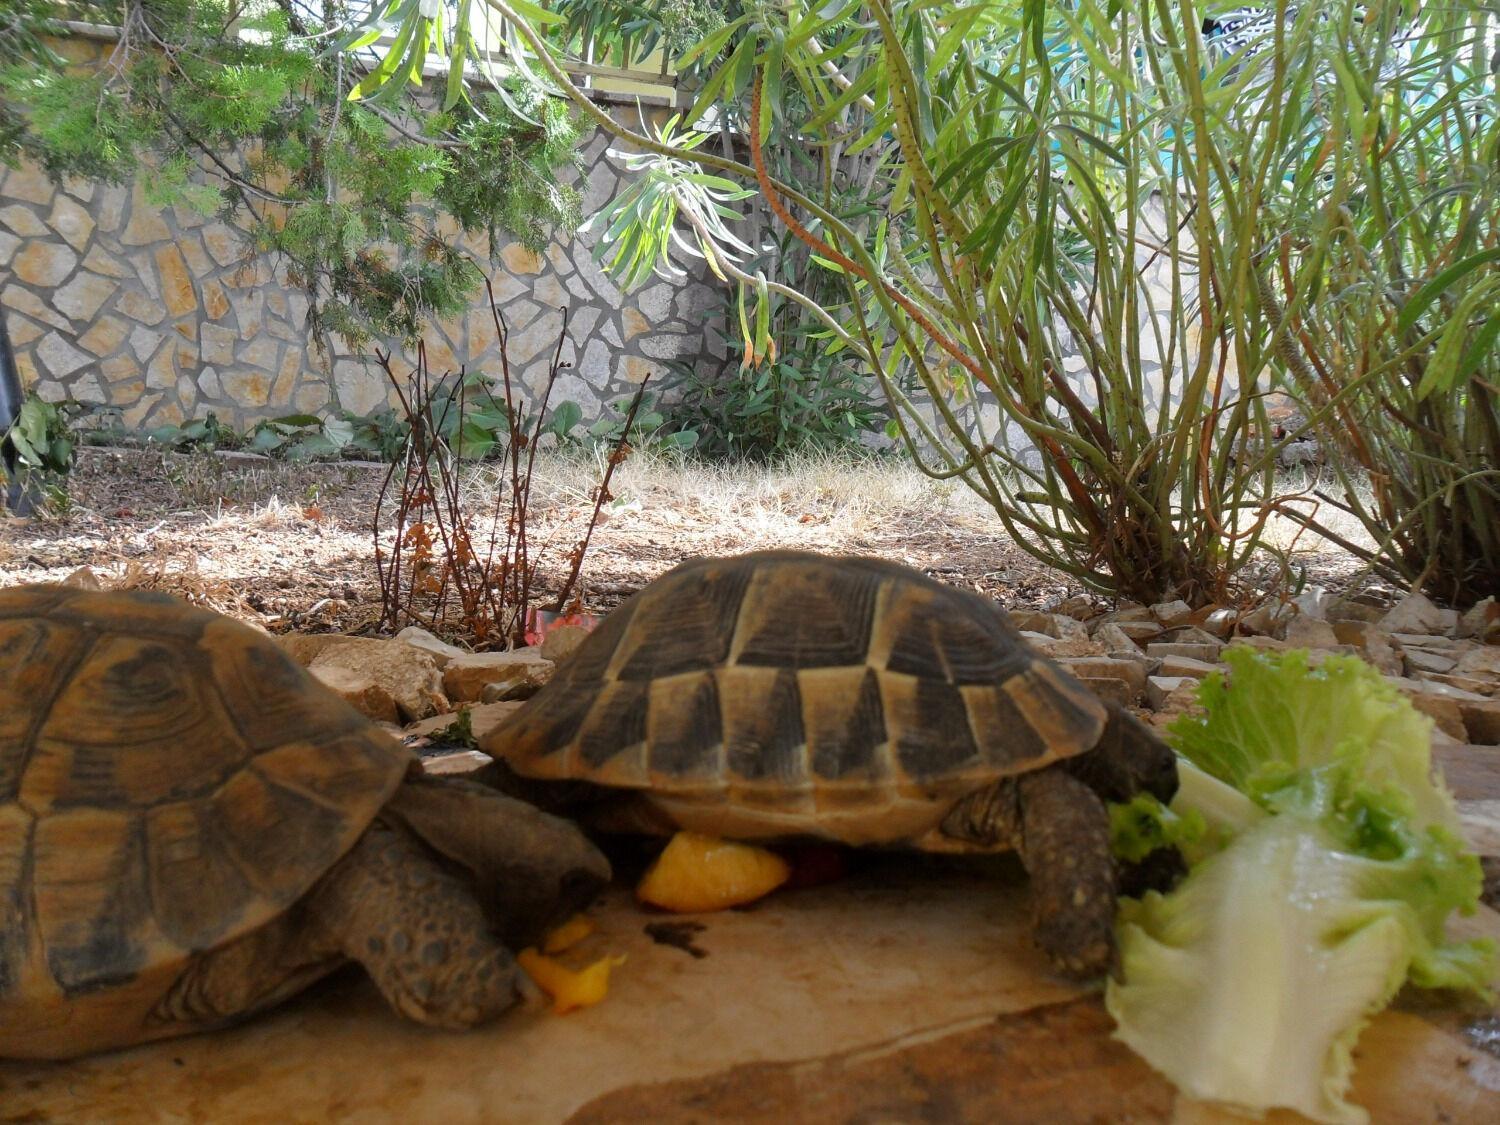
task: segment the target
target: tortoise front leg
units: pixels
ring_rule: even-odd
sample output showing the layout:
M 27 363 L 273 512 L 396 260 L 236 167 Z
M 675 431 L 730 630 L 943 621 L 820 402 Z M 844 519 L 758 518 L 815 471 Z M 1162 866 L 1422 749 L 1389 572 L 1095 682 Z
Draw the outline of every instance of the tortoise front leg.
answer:
M 308 900 L 308 941 L 332 947 L 363 966 L 392 1007 L 413 1021 L 438 1027 L 466 1028 L 498 1016 L 519 1000 L 518 969 L 509 950 L 491 932 L 487 919 L 469 887 L 442 867 L 424 848 L 401 832 L 375 821 L 349 854 L 325 876 Z
M 1058 765 L 1006 779 L 964 800 L 949 815 L 942 828 L 949 835 L 988 844 L 1009 841 L 1018 852 L 1031 880 L 1034 938 L 1059 971 L 1075 977 L 1093 976 L 1108 970 L 1114 953 L 1113 926 L 1116 904 L 1116 875 L 1111 851 L 1108 813 L 1102 801 L 1087 785 Z

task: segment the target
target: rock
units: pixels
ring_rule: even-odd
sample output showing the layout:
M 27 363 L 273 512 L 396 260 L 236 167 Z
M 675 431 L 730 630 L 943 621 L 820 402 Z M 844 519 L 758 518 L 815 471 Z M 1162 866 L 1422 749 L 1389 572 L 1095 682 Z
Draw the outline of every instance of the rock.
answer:
M 414 647 L 432 655 L 439 668 L 443 668 L 452 658 L 469 654 L 465 650 L 442 641 L 426 629 L 416 626 L 406 626 L 395 635 L 394 640 Z
M 1373 624 L 1378 623 L 1387 611 L 1384 607 L 1349 598 L 1336 598 L 1325 607 L 1325 618 L 1332 623 L 1351 622 Z
M 1336 647 L 1341 643 L 1333 626 L 1324 620 L 1312 618 L 1299 613 L 1286 623 L 1283 639 L 1288 646 L 1316 649 L 1323 649 Z
M 580 625 L 565 625 L 554 628 L 544 636 L 540 648 L 542 657 L 555 663 L 559 662 L 576 651 L 592 630 Z
M 1154 621 L 1121 621 L 1106 623 L 1112 625 L 1132 640 L 1138 644 L 1159 637 L 1163 631 L 1162 627 Z
M 88 590 L 100 591 L 104 588 L 102 582 L 94 571 L 86 565 L 76 569 L 64 578 L 60 584 Z
M 328 644 L 307 665 L 315 673 L 324 668 L 337 667 L 355 671 L 371 679 L 392 697 L 403 719 L 408 722 L 450 710 L 450 703 L 443 693 L 442 676 L 432 655 L 409 645 L 389 640 L 344 637 L 341 641 Z
M 1155 726 L 1160 727 L 1168 725 L 1182 715 L 1196 710 L 1198 706 L 1198 681 L 1188 678 L 1154 677 L 1158 682 L 1156 697 L 1161 701 L 1149 720 Z
M 1011 623 L 1020 631 L 1024 633 L 1029 632 L 1050 636 L 1055 635 L 1049 629 L 1053 615 L 1045 612 L 1028 610 L 1008 610 L 1007 615 Z
M 407 725 L 402 732 L 403 737 L 431 737 L 451 727 L 466 712 L 469 718 L 469 729 L 477 743 L 491 734 L 495 729 L 524 705 L 521 701 L 486 703 L 465 703 L 454 711 L 440 714 Z
M 1407 675 L 1412 675 L 1418 672 L 1447 673 L 1453 670 L 1457 662 L 1452 658 L 1441 654 L 1418 648 L 1406 647 L 1404 653 L 1405 664 Z
M 326 687 L 368 717 L 383 722 L 397 722 L 399 715 L 396 700 L 369 675 L 350 668 L 333 665 L 309 668 L 310 673 Z
M 493 702 L 508 699 L 524 698 L 536 692 L 551 676 L 555 665 L 541 656 L 536 646 L 505 652 L 474 653 L 452 658 L 443 671 L 443 688 L 453 700 Z
M 1292 617 L 1298 612 L 1294 606 L 1274 601 L 1269 601 L 1259 606 L 1240 619 L 1238 623 L 1240 630 L 1246 634 L 1281 638 Z
M 1060 639 L 1038 632 L 1022 631 L 1021 636 L 1036 650 L 1054 658 L 1099 655 L 1103 653 L 1103 648 L 1085 634 L 1081 639 L 1068 638 Z
M 1228 638 L 1232 633 L 1238 621 L 1239 616 L 1236 610 L 1227 607 L 1213 610 L 1201 623 L 1202 630 L 1220 639 Z
M 1459 644 L 1449 637 L 1435 634 L 1403 632 L 1390 632 L 1392 639 L 1398 642 L 1404 647 L 1415 647 L 1433 651 L 1444 651 L 1457 648 Z
M 1488 597 L 1474 606 L 1461 617 L 1456 634 L 1460 637 L 1474 638 L 1490 644 L 1500 643 L 1500 608 L 1494 597 Z
M 475 773 L 492 763 L 493 759 L 488 755 L 478 750 L 466 749 L 441 753 L 422 760 L 422 769 L 424 773 L 434 776 L 462 776 Z
M 1493 679 L 1480 679 L 1468 676 L 1449 673 L 1420 673 L 1416 678 L 1449 686 L 1473 694 L 1493 697 L 1500 688 L 1500 682 Z
M 1148 673 L 1145 659 L 1132 659 L 1104 656 L 1091 656 L 1076 658 L 1062 658 L 1059 662 L 1065 665 L 1073 674 L 1081 679 L 1114 679 L 1121 680 L 1128 684 L 1133 698 L 1138 698 L 1144 690 Z
M 1222 650 L 1225 642 L 1213 634 L 1196 626 L 1189 625 L 1170 630 L 1163 633 L 1159 639 L 1164 642 L 1212 646 L 1217 650 Z
M 1188 677 L 1148 676 L 1145 694 L 1148 705 L 1154 710 L 1159 711 L 1163 710 L 1171 696 L 1186 685 L 1195 690 L 1197 681 Z
M 1097 628 L 1093 635 L 1093 639 L 1106 655 L 1135 657 L 1141 654 L 1141 650 L 1134 639 L 1117 623 L 1107 623 Z
M 1327 621 L 1327 611 L 1332 601 L 1331 597 L 1322 586 L 1313 585 L 1305 588 L 1291 601 L 1297 608 L 1301 616 L 1320 621 Z
M 1475 700 L 1463 699 L 1456 701 L 1468 739 L 1472 743 L 1487 745 L 1500 744 L 1500 699 L 1484 698 Z
M 1461 742 L 1470 742 L 1463 714 L 1461 703 L 1485 702 L 1484 696 L 1434 682 L 1393 676 L 1386 676 L 1387 681 L 1397 688 L 1417 709 L 1431 718 L 1440 730 Z
M 1456 674 L 1490 676 L 1500 678 L 1500 647 L 1486 645 L 1470 649 L 1461 656 L 1453 670 Z
M 1094 622 L 1096 626 L 1111 623 L 1118 624 L 1128 622 L 1149 622 L 1154 623 L 1154 619 L 1149 608 L 1135 603 L 1128 603 L 1116 609 L 1096 618 Z
M 1216 664 L 1186 656 L 1171 655 L 1163 658 L 1159 674 L 1164 677 L 1202 679 L 1208 675 L 1220 670 Z
M 1333 623 L 1334 633 L 1340 644 L 1356 646 L 1361 657 L 1383 674 L 1400 676 L 1404 674 L 1405 666 L 1401 646 L 1375 625 L 1364 621 L 1345 621 Z
M 1086 595 L 1079 594 L 1068 597 L 1048 607 L 1049 612 L 1081 621 L 1088 621 L 1099 616 L 1100 608 L 1093 599 Z
M 296 662 L 304 667 L 309 666 L 316 657 L 331 646 L 364 640 L 366 638 L 354 638 L 346 635 L 333 633 L 325 634 L 310 634 L 288 633 L 274 637 L 280 647 Z
M 1124 707 L 1130 707 L 1140 695 L 1127 680 L 1110 677 L 1080 677 L 1080 681 L 1105 703 L 1111 703 Z
M 1458 613 L 1453 610 L 1440 608 L 1419 592 L 1408 594 L 1380 619 L 1379 623 L 1388 633 L 1429 634 L 1449 634 L 1456 630 L 1458 623 Z
M 1184 657 L 1207 663 L 1217 662 L 1222 645 L 1216 642 L 1212 644 L 1199 644 L 1161 641 L 1148 644 L 1145 651 L 1148 656 L 1165 659 L 1169 657 Z
M 1186 602 L 1179 599 L 1155 604 L 1149 607 L 1151 617 L 1159 624 L 1166 628 L 1187 624 L 1192 616 L 1192 609 Z

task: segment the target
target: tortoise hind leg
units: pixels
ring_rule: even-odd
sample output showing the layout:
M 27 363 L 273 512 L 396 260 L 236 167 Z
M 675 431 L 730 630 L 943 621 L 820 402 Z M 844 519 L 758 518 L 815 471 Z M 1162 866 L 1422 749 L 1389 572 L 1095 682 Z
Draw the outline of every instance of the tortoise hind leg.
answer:
M 1101 799 L 1085 784 L 1057 765 L 1002 781 L 960 802 L 943 822 L 945 834 L 989 844 L 1009 840 L 1015 847 L 1028 873 L 1031 887 L 1034 938 L 1058 970 L 1073 977 L 1089 977 L 1108 970 L 1114 953 L 1113 926 L 1116 904 L 1116 875 L 1111 851 L 1108 813 Z
M 308 924 L 312 940 L 331 945 L 363 966 L 392 1007 L 413 1021 L 437 1027 L 466 1028 L 500 1015 L 519 999 L 518 969 L 509 950 L 492 935 L 483 911 L 465 883 L 442 868 L 421 846 L 398 831 L 377 821 L 313 892 L 308 901 Z

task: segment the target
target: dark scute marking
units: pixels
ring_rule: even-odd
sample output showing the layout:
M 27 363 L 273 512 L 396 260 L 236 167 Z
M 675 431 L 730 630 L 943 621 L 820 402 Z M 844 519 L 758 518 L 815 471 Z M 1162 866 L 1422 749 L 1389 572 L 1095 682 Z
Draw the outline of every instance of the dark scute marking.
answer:
M 0 590 L 0 619 L 33 617 L 44 615 L 78 592 L 77 588 L 51 584 L 30 584 Z
M 954 685 L 934 680 L 919 680 L 915 686 L 914 711 L 897 732 L 896 753 L 902 770 L 915 781 L 926 781 L 942 777 L 977 763 L 978 753 L 969 726 L 967 713 L 962 696 Z
M 272 642 L 237 622 L 217 618 L 206 629 L 201 652 L 211 665 L 220 698 L 251 752 L 259 752 L 298 738 L 333 735 L 369 725 L 359 712 L 322 686 Z
M 191 952 L 207 949 L 237 927 L 249 904 L 258 896 L 231 857 L 221 822 L 207 801 L 163 805 L 146 813 L 147 867 L 154 916 L 161 931 L 179 947 Z
M 805 781 L 805 736 L 802 723 L 802 703 L 795 671 L 783 668 L 777 672 L 769 692 L 764 699 L 752 701 L 753 708 L 742 706 L 729 709 L 724 733 L 727 765 L 730 773 L 748 781 L 777 781 L 793 783 Z
M 250 768 L 234 776 L 214 799 L 213 808 L 223 827 L 226 848 L 237 868 L 276 906 L 284 906 L 301 896 L 352 843 L 349 820 L 307 797 L 284 788 Z M 366 826 L 356 826 L 353 835 Z
M 93 638 L 84 631 L 33 618 L 0 622 L 0 802 L 16 799 L 36 728 L 46 719 L 53 699 L 66 685 L 70 672 L 84 655 Z
M 688 691 L 676 691 L 670 706 L 665 706 L 653 695 L 649 720 L 649 765 L 651 772 L 673 777 L 704 776 L 712 771 L 712 755 L 722 744 L 721 714 L 714 676 L 706 673 L 696 679 Z
M 580 762 L 584 768 L 592 769 L 601 766 L 623 751 L 638 745 L 646 739 L 649 685 L 633 681 L 619 681 L 606 685 L 591 707 L 577 735 Z
M 936 623 L 938 642 L 949 682 L 956 684 L 996 683 L 1010 677 L 1029 663 L 1032 655 L 1019 642 L 1009 643 L 995 627 L 996 621 L 993 615 L 984 619 L 955 615 L 941 617 Z
M 66 996 L 72 997 L 110 987 L 132 978 L 148 961 L 148 942 L 157 932 L 150 918 L 149 895 L 144 883 L 143 835 L 139 819 L 82 809 L 75 814 L 50 817 L 40 822 L 34 839 L 36 911 L 49 971 Z
M 754 576 L 745 597 L 741 629 L 744 634 L 736 660 L 739 664 L 797 668 L 864 664 L 869 649 L 870 629 L 882 577 L 861 569 L 840 568 L 831 572 L 824 566 L 797 564 L 768 565 Z
M 817 777 L 833 780 L 865 776 L 875 779 L 884 774 L 882 759 L 887 736 L 882 698 L 877 673 L 871 668 L 864 672 L 852 707 L 847 716 L 830 730 L 823 731 L 811 750 L 812 768 Z M 810 701 L 812 706 L 825 706 L 829 704 Z
M 563 685 L 589 683 L 603 679 L 616 650 L 627 630 L 643 595 L 644 591 L 634 595 L 609 614 L 582 642 L 577 649 L 560 664 L 550 684 Z
M 723 565 L 686 571 L 669 581 L 658 582 L 643 592 L 622 645 L 626 652 L 617 674 L 620 679 L 650 680 L 720 665 L 726 662 L 743 596 L 754 569 L 731 559 Z
M 1052 749 L 1019 709 L 1008 693 L 1001 686 L 971 686 L 966 693 L 970 725 L 981 755 L 986 762 L 1002 770 L 1009 770 L 1020 764 L 1049 756 Z
M 524 775 L 527 763 L 559 756 L 573 744 L 580 728 L 589 715 L 594 697 L 602 686 L 598 682 L 569 684 L 553 681 L 547 685 L 508 721 L 503 724 L 481 744 L 481 749 L 512 763 Z
M 903 615 L 899 622 L 892 621 L 887 627 L 895 630 L 886 666 L 889 671 L 929 679 L 942 679 L 947 675 L 938 640 L 935 620 L 929 614 L 924 614 Z
M 29 930 L 24 889 L 33 820 L 25 811 L 14 805 L 0 805 L 0 1003 L 18 987 L 21 969 L 26 957 Z

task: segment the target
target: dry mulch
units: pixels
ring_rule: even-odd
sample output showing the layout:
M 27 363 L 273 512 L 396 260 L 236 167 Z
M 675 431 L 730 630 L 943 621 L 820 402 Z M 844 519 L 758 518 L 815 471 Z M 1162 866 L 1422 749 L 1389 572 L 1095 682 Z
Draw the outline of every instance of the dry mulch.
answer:
M 368 463 L 295 464 L 231 455 L 89 448 L 82 451 L 64 504 L 26 519 L 0 517 L 0 586 L 60 579 L 88 565 L 106 585 L 159 587 L 272 630 L 378 632 L 380 601 L 371 523 L 387 466 Z M 688 468 L 657 462 L 638 466 L 631 460 L 616 475 L 613 501 L 595 532 L 582 571 L 584 608 L 602 613 L 684 558 L 772 547 L 796 547 L 848 554 L 875 554 L 920 568 L 941 580 L 979 590 L 1017 608 L 1043 609 L 1086 592 L 1078 582 L 1032 559 L 1010 539 L 993 515 L 960 487 L 936 485 L 894 465 L 821 463 L 816 472 Z M 546 606 L 566 578 L 566 554 L 586 529 L 597 466 L 553 456 L 539 460 L 530 523 L 532 541 L 541 545 L 536 604 Z M 1312 580 L 1341 591 L 1355 585 L 1384 592 L 1344 553 L 1307 542 L 1297 556 Z M 1251 580 L 1274 584 L 1277 572 L 1269 566 Z M 484 486 L 475 485 L 474 499 L 484 502 Z

